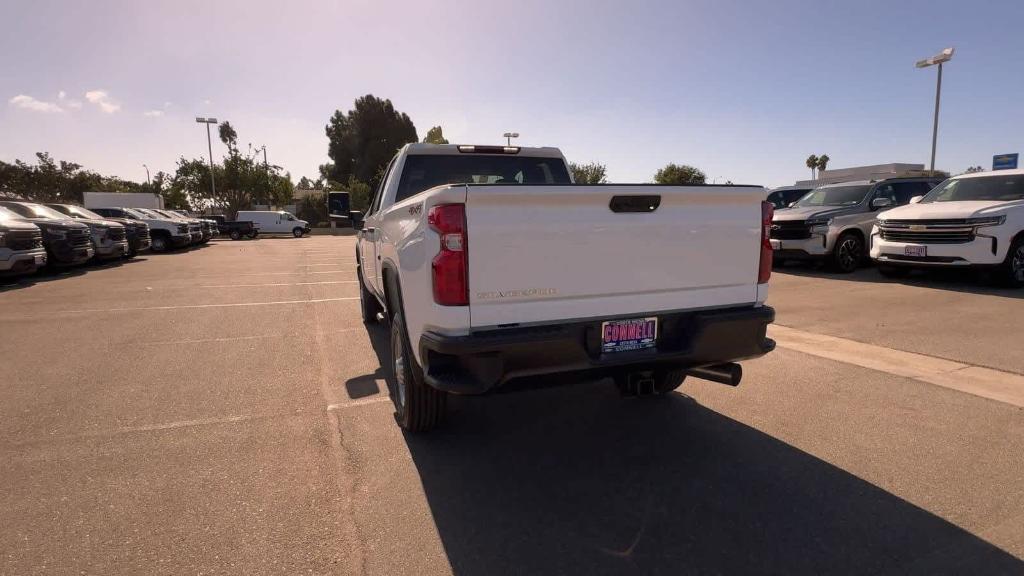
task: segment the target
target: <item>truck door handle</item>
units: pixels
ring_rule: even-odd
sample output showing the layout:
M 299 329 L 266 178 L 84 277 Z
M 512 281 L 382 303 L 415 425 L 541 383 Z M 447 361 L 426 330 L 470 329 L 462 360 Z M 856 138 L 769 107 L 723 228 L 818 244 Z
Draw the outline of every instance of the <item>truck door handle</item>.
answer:
M 661 199 L 661 195 L 618 195 L 612 197 L 609 206 L 610 210 L 617 213 L 628 212 L 654 212 L 660 205 Z

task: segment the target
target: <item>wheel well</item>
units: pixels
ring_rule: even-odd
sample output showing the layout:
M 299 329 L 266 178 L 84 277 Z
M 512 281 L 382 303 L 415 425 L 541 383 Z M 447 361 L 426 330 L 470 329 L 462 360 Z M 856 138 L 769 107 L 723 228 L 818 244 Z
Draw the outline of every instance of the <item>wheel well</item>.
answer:
M 382 284 L 384 300 L 386 311 L 390 317 L 397 308 L 396 305 L 398 296 L 396 291 L 397 287 L 395 284 L 394 272 L 390 267 L 386 266 L 382 268 Z
M 863 231 L 858 228 L 848 228 L 848 229 L 841 231 L 837 238 L 842 236 L 846 234 L 852 234 L 857 235 L 861 239 L 862 243 L 866 243 L 866 239 L 864 235 Z

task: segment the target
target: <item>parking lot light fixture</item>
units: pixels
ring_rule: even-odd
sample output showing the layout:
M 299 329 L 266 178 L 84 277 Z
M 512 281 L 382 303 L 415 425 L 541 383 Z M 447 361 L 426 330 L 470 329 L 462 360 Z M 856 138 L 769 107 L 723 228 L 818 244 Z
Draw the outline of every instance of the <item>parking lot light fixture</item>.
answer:
M 506 137 L 507 141 L 507 146 L 511 146 L 511 139 L 513 138 L 517 138 L 520 136 L 518 132 L 507 132 L 503 134 L 503 137 Z
M 210 125 L 219 123 L 216 118 L 210 118 L 196 117 L 196 122 L 206 124 L 208 140 L 209 162 L 210 167 L 211 191 L 211 196 L 216 198 L 213 160 L 212 155 L 212 143 L 210 131 Z
M 950 47 L 945 49 L 937 55 L 918 61 L 915 66 L 918 68 L 924 68 L 936 65 L 938 66 L 936 94 L 935 99 L 932 142 L 930 165 L 930 172 L 934 175 L 937 135 L 937 129 L 939 114 L 942 74 L 942 64 L 951 60 L 954 52 L 954 48 Z

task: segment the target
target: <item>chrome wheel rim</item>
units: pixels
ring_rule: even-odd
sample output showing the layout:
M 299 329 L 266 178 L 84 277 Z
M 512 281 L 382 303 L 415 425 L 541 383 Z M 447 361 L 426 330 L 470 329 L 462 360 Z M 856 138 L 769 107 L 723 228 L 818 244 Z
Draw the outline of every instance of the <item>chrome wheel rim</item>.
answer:
M 848 238 L 841 243 L 839 247 L 839 261 L 844 270 L 850 270 L 855 268 L 860 256 L 860 251 L 859 242 L 854 238 Z
M 392 337 L 392 346 L 393 368 L 395 378 L 396 388 L 395 392 L 398 405 L 400 409 L 404 409 L 406 401 L 406 389 L 407 385 L 405 368 L 406 364 L 400 333 L 394 329 Z

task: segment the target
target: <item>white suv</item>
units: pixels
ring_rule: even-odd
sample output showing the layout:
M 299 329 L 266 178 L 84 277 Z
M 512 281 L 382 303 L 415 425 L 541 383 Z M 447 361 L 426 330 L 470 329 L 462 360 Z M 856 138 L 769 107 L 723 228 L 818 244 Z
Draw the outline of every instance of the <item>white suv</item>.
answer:
M 888 211 L 879 217 L 871 238 L 871 256 L 879 265 L 879 271 L 888 276 L 902 275 L 913 267 L 926 268 L 981 267 L 993 269 L 1002 280 L 1015 287 L 1024 287 L 1024 174 L 1024 170 L 1006 170 L 995 172 L 967 174 L 948 179 L 917 201 Z

